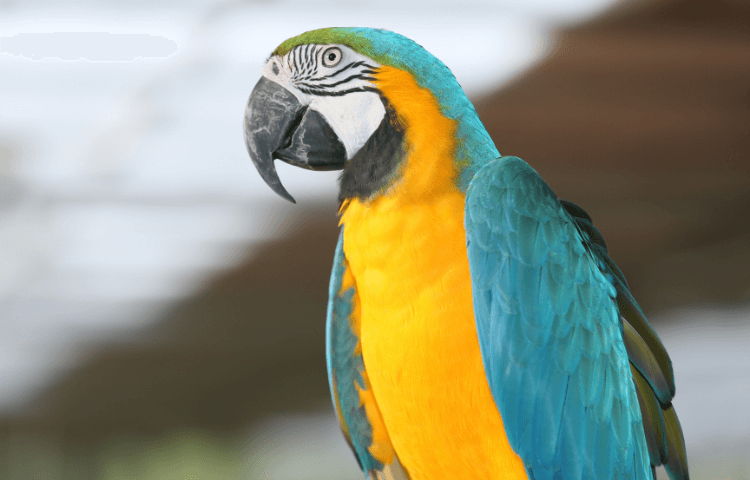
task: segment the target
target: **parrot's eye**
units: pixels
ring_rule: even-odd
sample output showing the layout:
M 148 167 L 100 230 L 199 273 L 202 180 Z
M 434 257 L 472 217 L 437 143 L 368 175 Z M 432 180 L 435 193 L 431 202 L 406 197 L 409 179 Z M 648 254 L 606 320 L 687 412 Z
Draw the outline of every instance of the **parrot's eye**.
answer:
M 342 54 L 341 50 L 335 47 L 327 48 L 323 53 L 322 60 L 323 65 L 328 68 L 336 66 L 340 62 L 342 58 Z

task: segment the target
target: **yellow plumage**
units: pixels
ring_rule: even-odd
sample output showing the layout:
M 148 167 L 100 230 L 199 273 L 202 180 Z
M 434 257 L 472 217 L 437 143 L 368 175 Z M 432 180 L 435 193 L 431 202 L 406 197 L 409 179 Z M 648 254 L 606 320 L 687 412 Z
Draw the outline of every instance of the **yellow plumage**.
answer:
M 344 251 L 351 274 L 344 279 L 344 289 L 355 284 L 357 293 L 352 321 L 360 336 L 360 345 L 367 374 L 367 393 L 360 393 L 373 429 L 372 456 L 389 464 L 394 450 L 413 480 L 460 479 L 527 479 L 521 459 L 511 450 L 487 382 L 480 353 L 474 317 L 464 226 L 464 195 L 455 187 L 454 140 L 455 122 L 442 116 L 432 94 L 418 85 L 409 73 L 390 67 L 381 67 L 376 76 L 376 84 L 398 114 L 406 128 L 407 156 L 392 187 L 369 201 L 350 200 L 342 209 L 341 221 L 344 231 Z

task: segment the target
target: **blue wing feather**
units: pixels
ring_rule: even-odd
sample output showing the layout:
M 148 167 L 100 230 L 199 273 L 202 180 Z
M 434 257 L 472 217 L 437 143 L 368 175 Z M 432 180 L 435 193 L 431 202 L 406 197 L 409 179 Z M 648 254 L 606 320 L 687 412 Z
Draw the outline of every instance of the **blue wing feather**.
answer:
M 651 471 L 641 415 L 624 343 L 612 273 L 601 269 L 602 262 L 586 247 L 589 235 L 577 228 L 573 219 L 546 184 L 526 162 L 514 157 L 503 157 L 488 164 L 476 173 L 467 193 L 466 222 L 468 250 L 479 340 L 489 384 L 503 419 L 510 444 L 523 460 L 532 479 L 650 478 Z
M 364 366 L 362 358 L 356 351 L 358 339 L 351 327 L 350 317 L 353 310 L 354 287 L 342 291 L 342 282 L 346 267 L 343 245 L 343 231 L 336 247 L 333 270 L 329 286 L 329 297 L 326 333 L 326 352 L 329 383 L 332 399 L 346 438 L 364 472 L 381 469 L 383 465 L 371 455 L 367 449 L 372 440 L 372 429 L 364 409 L 361 404 L 357 386 L 364 387 Z
M 357 347 L 359 342 L 358 333 L 353 330 L 351 318 L 356 300 L 356 289 L 354 285 L 343 290 L 343 279 L 348 267 L 343 248 L 343 230 L 336 248 L 333 270 L 329 286 L 329 298 L 326 331 L 326 353 L 329 382 L 334 408 L 338 416 L 345 437 L 360 465 L 369 479 L 405 480 L 409 477 L 396 456 L 391 463 L 385 465 L 370 453 L 369 448 L 372 444 L 372 427 L 358 391 L 368 388 L 364 378 L 365 367 L 361 353 Z

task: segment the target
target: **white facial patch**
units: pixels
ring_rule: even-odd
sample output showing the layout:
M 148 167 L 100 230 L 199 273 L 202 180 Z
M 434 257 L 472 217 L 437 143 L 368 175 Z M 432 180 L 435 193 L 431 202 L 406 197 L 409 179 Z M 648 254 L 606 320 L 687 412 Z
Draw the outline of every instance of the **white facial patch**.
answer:
M 371 92 L 353 92 L 342 96 L 314 96 L 310 104 L 310 108 L 322 114 L 346 148 L 347 158 L 351 159 L 377 129 L 386 113 L 384 106 L 378 94 Z
M 369 58 L 356 52 L 344 45 L 302 45 L 294 47 L 285 56 L 272 56 L 262 70 L 263 76 L 281 85 L 295 95 L 301 104 L 319 112 L 326 120 L 346 149 L 348 159 L 351 159 L 377 129 L 386 113 L 384 105 L 371 80 L 371 76 L 380 65 Z

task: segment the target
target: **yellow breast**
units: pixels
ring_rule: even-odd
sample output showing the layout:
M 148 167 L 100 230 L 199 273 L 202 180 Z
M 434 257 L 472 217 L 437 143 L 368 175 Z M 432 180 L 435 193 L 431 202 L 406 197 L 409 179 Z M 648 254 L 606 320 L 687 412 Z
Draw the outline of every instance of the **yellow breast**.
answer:
M 455 122 L 442 116 L 432 95 L 419 87 L 410 75 L 384 66 L 377 75 L 379 87 L 407 126 L 408 155 L 393 188 L 369 201 L 352 200 L 343 208 L 341 222 L 344 229 L 344 250 L 358 293 L 360 342 L 365 366 L 374 397 L 394 449 L 413 480 L 460 479 L 527 479 L 521 459 L 510 448 L 484 372 L 475 325 L 464 226 L 464 195 L 455 186 L 455 167 L 452 160 Z

